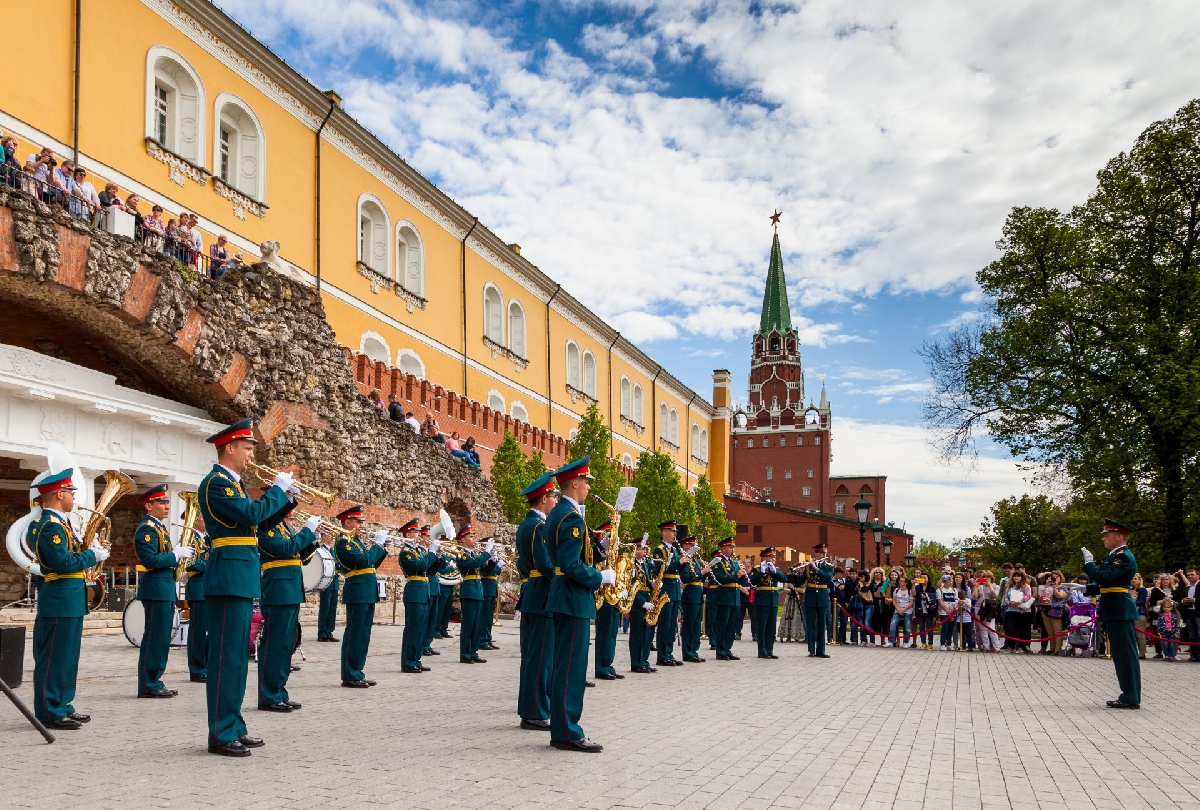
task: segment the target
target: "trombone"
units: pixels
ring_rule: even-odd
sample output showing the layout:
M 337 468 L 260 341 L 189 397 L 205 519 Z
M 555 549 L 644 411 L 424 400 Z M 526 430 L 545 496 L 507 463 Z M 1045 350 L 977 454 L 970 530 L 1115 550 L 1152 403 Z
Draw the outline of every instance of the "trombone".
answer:
M 326 506 L 331 506 L 336 499 L 336 494 L 322 491 L 303 483 L 298 480 L 293 480 L 293 486 L 299 493 L 297 499 L 310 505 L 317 499 L 323 501 Z M 274 478 L 282 472 L 274 468 L 262 465 L 252 460 L 247 462 L 247 469 L 252 472 L 265 484 L 269 486 L 273 483 Z

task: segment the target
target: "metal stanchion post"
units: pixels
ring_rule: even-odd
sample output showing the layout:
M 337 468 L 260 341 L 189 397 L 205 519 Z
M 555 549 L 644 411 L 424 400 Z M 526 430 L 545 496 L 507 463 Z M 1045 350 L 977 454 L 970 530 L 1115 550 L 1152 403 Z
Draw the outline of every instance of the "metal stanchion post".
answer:
M 961 608 L 961 603 L 958 603 L 958 627 L 959 631 L 958 638 L 958 651 L 960 652 L 965 651 L 965 647 L 963 633 L 964 622 L 963 621 L 963 612 Z
M 1110 638 L 1106 630 L 1103 634 L 1105 648 L 1105 652 L 1103 658 L 1108 659 L 1112 659 L 1111 651 L 1111 647 Z
M 702 633 L 700 637 L 701 640 L 709 640 L 709 637 L 707 633 L 707 595 L 705 595 L 705 599 L 702 605 Z
M 832 606 L 831 613 L 831 617 L 832 631 L 831 629 L 832 639 L 830 642 L 830 646 L 841 646 L 837 638 L 836 630 L 838 618 L 837 612 L 838 610 L 838 601 L 835 596 L 831 601 Z

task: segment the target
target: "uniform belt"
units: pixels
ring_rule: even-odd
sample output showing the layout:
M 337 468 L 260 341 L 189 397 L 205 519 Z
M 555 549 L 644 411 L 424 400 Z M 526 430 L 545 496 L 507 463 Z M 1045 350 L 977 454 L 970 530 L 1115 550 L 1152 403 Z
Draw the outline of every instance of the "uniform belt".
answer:
M 826 584 L 806 584 L 806 587 L 820 589 L 828 589 L 829 586 Z
M 757 586 L 755 590 L 774 591 L 779 590 L 779 586 Z
M 407 576 L 405 580 L 412 581 L 418 581 L 427 582 L 429 577 L 424 576 L 416 575 L 411 576 Z
M 349 571 L 344 574 L 344 578 L 348 578 L 364 574 L 375 574 L 376 570 L 374 567 L 361 569 Z
M 702 583 L 698 581 L 693 582 L 683 583 L 683 587 L 702 587 Z
M 739 584 L 735 582 L 736 583 L 726 583 L 720 584 L 720 587 L 731 587 L 735 588 L 740 586 Z
M 1122 587 L 1102 587 L 1099 589 L 1101 594 L 1112 593 L 1124 593 L 1128 595 L 1130 589 Z
M 665 579 L 678 579 L 680 578 L 678 574 L 664 574 L 663 577 Z
M 498 577 L 494 575 L 484 575 L 483 574 L 482 579 L 491 580 L 497 580 Z
M 477 574 L 471 575 L 465 575 L 462 577 L 463 581 L 472 580 L 477 580 L 481 579 L 481 576 Z
M 537 570 L 531 570 L 528 579 L 534 578 L 538 578 L 542 577 L 541 571 Z
M 83 571 L 79 572 L 59 574 L 51 573 L 47 573 L 43 575 L 44 581 L 49 582 L 64 579 L 85 579 L 85 575 Z
M 223 537 L 225 538 L 213 539 L 212 544 L 213 548 L 219 548 L 229 546 L 248 546 L 257 545 L 257 537 Z
M 149 570 L 144 566 L 140 564 L 135 566 L 135 570 L 139 573 L 144 573 Z
M 260 567 L 261 571 L 265 571 L 270 569 L 282 567 L 295 566 L 300 567 L 302 564 L 299 559 L 288 559 L 286 560 L 276 560 L 264 563 Z

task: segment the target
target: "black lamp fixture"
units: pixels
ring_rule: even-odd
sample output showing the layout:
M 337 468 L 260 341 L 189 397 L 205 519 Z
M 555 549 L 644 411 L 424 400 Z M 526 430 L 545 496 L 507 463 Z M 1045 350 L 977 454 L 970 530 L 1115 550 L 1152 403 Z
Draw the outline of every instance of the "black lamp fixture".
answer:
M 877 518 L 872 525 L 872 529 L 876 550 L 876 567 L 880 567 L 881 563 L 881 549 L 883 533 L 883 528 L 878 522 Z
M 905 554 L 904 559 L 905 566 L 907 569 L 911 569 L 915 567 L 916 559 L 915 555 L 914 555 L 911 550 Z
M 882 544 L 884 549 L 885 561 L 886 565 L 890 567 L 891 565 L 891 556 L 893 545 L 893 539 L 889 536 L 883 539 Z
M 871 504 L 860 493 L 860 499 L 852 506 L 855 510 L 860 529 L 860 558 L 858 562 L 860 566 L 866 566 L 865 557 L 865 532 L 868 514 Z

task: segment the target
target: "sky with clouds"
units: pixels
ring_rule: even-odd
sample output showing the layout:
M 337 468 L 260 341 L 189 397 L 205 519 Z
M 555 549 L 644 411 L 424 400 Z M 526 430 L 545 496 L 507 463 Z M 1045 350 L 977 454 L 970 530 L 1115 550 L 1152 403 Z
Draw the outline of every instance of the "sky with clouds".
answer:
M 1020 470 L 993 447 L 972 469 L 940 465 L 927 448 L 918 406 L 929 385 L 916 346 L 978 316 L 982 303 L 973 274 L 992 259 L 1005 215 L 1015 205 L 1068 207 L 1085 199 L 1106 159 L 1129 147 L 1141 129 L 1190 100 L 1200 85 L 1200 13 L 1191 2 L 931 2 L 666 0 L 560 0 L 546 3 L 376 0 L 220 0 L 220 6 L 318 86 L 337 89 L 350 113 L 495 231 L 697 391 L 711 392 L 711 369 L 728 367 L 741 382 L 748 372 L 749 337 L 757 323 L 771 240 L 769 213 L 784 211 L 780 232 L 794 321 L 801 334 L 810 395 L 816 399 L 823 375 L 835 411 L 835 473 L 882 472 L 889 475 L 889 513 L 918 534 L 945 541 L 971 533 L 994 500 L 1029 489 Z

